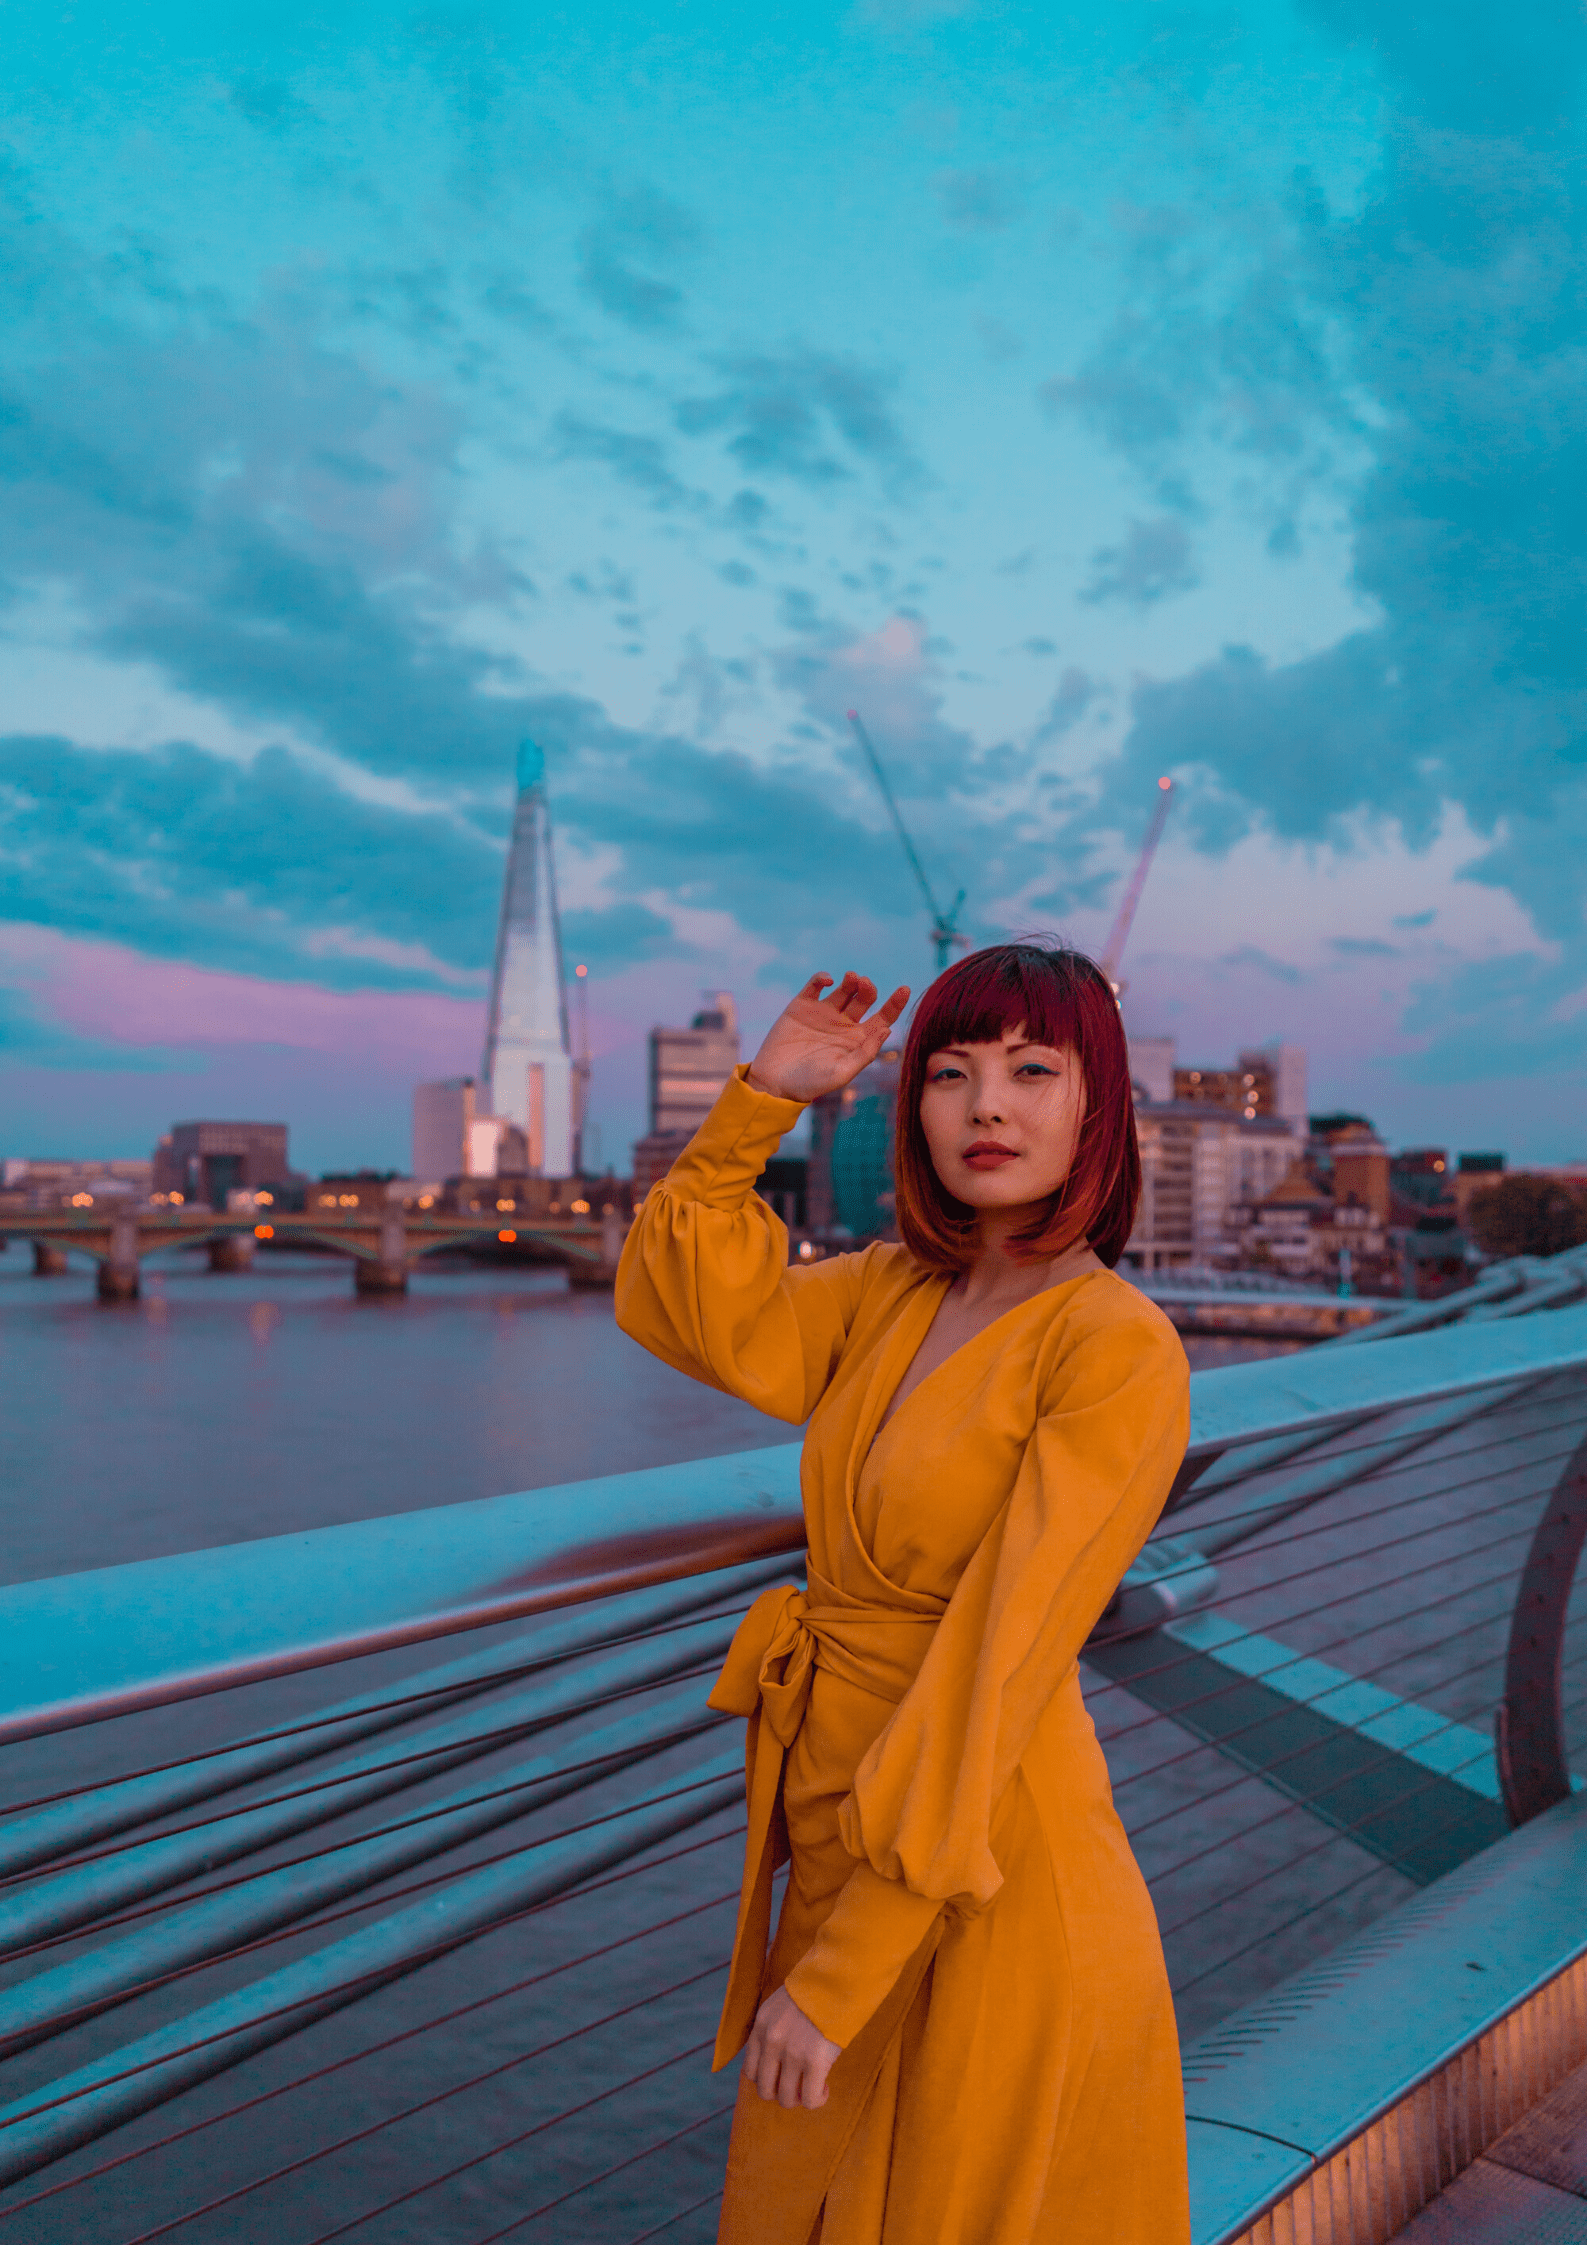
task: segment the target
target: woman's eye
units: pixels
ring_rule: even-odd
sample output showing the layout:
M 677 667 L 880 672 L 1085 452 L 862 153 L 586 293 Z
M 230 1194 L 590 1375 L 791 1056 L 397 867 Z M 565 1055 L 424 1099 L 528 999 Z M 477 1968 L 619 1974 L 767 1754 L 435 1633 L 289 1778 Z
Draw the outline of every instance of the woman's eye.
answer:
M 1050 1076 L 1057 1072 L 1045 1064 L 1031 1062 L 1021 1064 L 1016 1071 L 1017 1075 Z
M 928 1079 L 932 1082 L 940 1082 L 962 1077 L 962 1071 L 951 1065 L 944 1065 L 932 1071 Z

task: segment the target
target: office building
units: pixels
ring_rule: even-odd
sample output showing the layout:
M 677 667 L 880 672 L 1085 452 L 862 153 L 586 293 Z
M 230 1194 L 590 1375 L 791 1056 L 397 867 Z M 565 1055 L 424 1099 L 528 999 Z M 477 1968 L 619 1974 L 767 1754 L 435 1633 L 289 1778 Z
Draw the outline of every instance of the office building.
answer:
M 809 1225 L 820 1234 L 835 1231 L 861 1241 L 892 1233 L 897 1216 L 893 1176 L 893 1147 L 902 1050 L 888 1047 L 842 1090 L 815 1100 L 810 1111 L 810 1153 L 807 1166 L 806 1208 Z
M 287 1124 L 238 1121 L 192 1121 L 177 1124 L 160 1140 L 153 1157 L 151 1186 L 154 1196 L 174 1197 L 224 1211 L 229 1191 L 252 1191 L 291 1179 Z
M 474 1077 L 460 1077 L 416 1086 L 413 1097 L 412 1177 L 435 1186 L 463 1177 L 495 1178 L 502 1165 L 504 1141 L 517 1140 L 528 1157 L 523 1135 L 501 1118 L 480 1110 L 482 1087 Z
M 682 1132 L 685 1142 L 704 1119 L 739 1062 L 739 1037 L 735 1002 L 728 992 L 705 993 L 705 1004 L 687 1028 L 653 1027 L 649 1041 L 649 1085 L 650 1133 L 652 1137 Z
M 1127 1261 L 1140 1270 L 1230 1264 L 1241 1258 L 1252 1209 L 1275 1189 L 1296 1161 L 1297 1141 L 1289 1122 L 1279 1115 L 1251 1116 L 1214 1101 L 1174 1100 L 1137 1103 L 1137 1128 L 1142 1160 L 1142 1195 L 1136 1225 L 1125 1250 Z
M 528 1174 L 561 1178 L 572 1175 L 574 1163 L 574 1071 L 568 1030 L 549 814 L 542 753 L 527 740 L 518 750 L 516 810 L 504 883 L 477 1106 L 481 1116 L 492 1116 L 522 1132 Z

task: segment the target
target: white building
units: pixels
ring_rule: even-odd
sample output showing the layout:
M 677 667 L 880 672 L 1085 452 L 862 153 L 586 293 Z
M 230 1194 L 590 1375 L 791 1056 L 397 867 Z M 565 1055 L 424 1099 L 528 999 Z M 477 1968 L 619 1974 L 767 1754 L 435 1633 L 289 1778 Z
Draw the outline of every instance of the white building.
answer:
M 1238 1256 L 1254 1206 L 1268 1196 L 1293 1165 L 1298 1142 L 1287 1121 L 1277 1116 L 1251 1118 L 1226 1107 L 1172 1099 L 1137 1103 L 1137 1124 L 1144 1184 L 1137 1223 L 1124 1254 L 1140 1270 L 1230 1263 Z
M 511 1127 L 501 1118 L 479 1111 L 482 1088 L 472 1076 L 416 1085 L 413 1097 L 412 1176 L 416 1181 L 437 1187 L 458 1177 L 492 1177 L 497 1174 L 503 1133 Z
M 565 1178 L 573 1174 L 575 1145 L 574 1072 L 568 1029 L 550 827 L 542 753 L 527 740 L 519 748 L 514 825 L 504 885 L 482 1068 L 481 1111 L 523 1132 L 529 1175 Z

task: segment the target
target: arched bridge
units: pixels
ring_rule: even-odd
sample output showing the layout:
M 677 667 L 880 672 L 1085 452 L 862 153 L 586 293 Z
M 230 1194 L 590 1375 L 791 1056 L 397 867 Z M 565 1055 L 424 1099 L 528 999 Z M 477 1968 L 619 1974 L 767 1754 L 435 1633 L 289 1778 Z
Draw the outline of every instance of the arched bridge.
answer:
M 247 1268 L 259 1243 L 294 1243 L 342 1254 L 352 1261 L 357 1292 L 364 1294 L 404 1293 L 411 1270 L 428 1254 L 492 1241 L 525 1245 L 566 1264 L 572 1285 L 610 1286 L 626 1230 L 619 1211 L 587 1216 L 455 1215 L 391 1206 L 323 1215 L 150 1208 L 65 1210 L 0 1218 L 0 1238 L 31 1240 L 38 1274 L 61 1272 L 72 1249 L 91 1256 L 97 1262 L 99 1299 L 114 1302 L 138 1298 L 142 1261 L 169 1248 L 207 1245 L 214 1269 Z

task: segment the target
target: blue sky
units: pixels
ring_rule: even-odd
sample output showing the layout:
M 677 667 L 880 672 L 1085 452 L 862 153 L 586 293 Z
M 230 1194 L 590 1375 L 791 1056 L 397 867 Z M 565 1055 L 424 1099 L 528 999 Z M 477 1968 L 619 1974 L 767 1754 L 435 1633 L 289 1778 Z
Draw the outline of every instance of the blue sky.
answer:
M 1128 957 L 1127 1019 L 1206 1063 L 1278 1035 L 1309 1045 L 1315 1104 L 1362 1106 L 1392 1137 L 1558 1160 L 1586 1153 L 1587 947 L 1580 868 L 1587 824 L 1584 20 L 1571 5 L 1296 0 L 1295 6 L 721 5 L 118 9 L 82 1 L 10 24 L 0 199 L 0 1136 L 5 1151 L 139 1152 L 178 1115 L 284 1114 L 302 1163 L 404 1162 L 411 1082 L 475 1067 L 516 739 L 547 750 L 569 951 L 588 960 L 601 1146 L 620 1162 L 641 1119 L 644 1029 L 725 985 L 757 1028 L 811 965 L 918 982 L 927 957 L 922 911 L 842 716 L 863 709 L 932 873 L 977 939 L 1047 927 L 1098 949 L 1163 771 L 1181 784 Z

